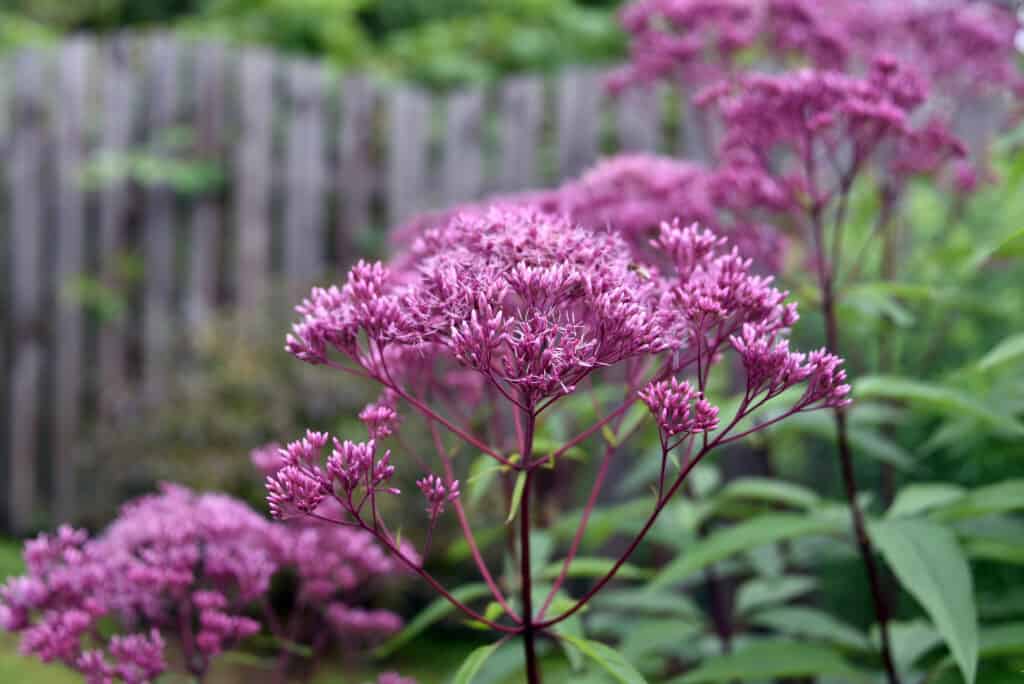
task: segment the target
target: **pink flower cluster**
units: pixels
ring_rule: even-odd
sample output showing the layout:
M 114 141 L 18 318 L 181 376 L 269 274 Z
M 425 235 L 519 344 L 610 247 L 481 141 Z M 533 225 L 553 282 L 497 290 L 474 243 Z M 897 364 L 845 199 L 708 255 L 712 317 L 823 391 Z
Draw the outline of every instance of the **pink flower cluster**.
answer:
M 636 0 L 622 11 L 622 23 L 631 36 L 631 64 L 613 80 L 613 87 L 668 78 L 681 78 L 691 83 L 714 80 L 735 72 L 743 54 L 762 49 L 776 64 L 807 63 L 818 69 L 860 71 L 876 56 L 887 52 L 912 65 L 945 94 L 955 97 L 993 87 L 1011 87 L 1020 92 L 1022 82 L 1016 64 L 1015 35 L 1021 24 L 1009 8 L 967 0 L 937 0 L 933 2 L 894 2 L 882 0 Z
M 654 415 L 661 431 L 667 438 L 681 434 L 705 433 L 714 430 L 718 425 L 718 409 L 706 401 L 700 392 L 696 390 L 686 381 L 680 382 L 674 377 L 667 380 L 652 382 L 639 393 L 640 399 L 648 406 Z
M 178 485 L 164 485 L 160 492 L 126 503 L 117 519 L 97 538 L 64 525 L 53 536 L 41 535 L 25 544 L 26 576 L 11 578 L 0 590 L 0 627 L 21 633 L 21 650 L 47 662 L 57 660 L 81 672 L 89 682 L 148 683 L 168 668 L 163 656 L 166 636 L 180 642 L 190 674 L 202 675 L 214 657 L 261 630 L 261 623 L 250 613 L 268 594 L 272 575 L 285 570 L 298 576 L 297 602 L 348 617 L 346 621 L 325 617 L 324 624 L 337 627 L 339 638 L 367 642 L 400 629 L 401 618 L 386 611 L 365 611 L 342 601 L 356 596 L 373 577 L 392 573 L 396 566 L 369 534 L 308 521 L 298 526 L 275 524 L 261 517 L 243 503 L 221 494 L 198 494 Z M 112 621 L 118 631 L 107 640 L 99 639 Z M 266 462 L 265 454 L 257 452 L 253 461 Z
M 763 45 L 777 58 L 784 59 L 794 54 L 804 56 L 817 66 L 825 68 L 840 68 L 847 59 L 848 44 L 833 15 L 824 9 L 825 4 L 808 0 L 639 0 L 626 6 L 622 12 L 622 23 L 631 38 L 631 64 L 613 80 L 613 87 L 619 88 L 633 82 L 646 82 L 668 78 L 681 78 L 691 82 L 717 79 L 732 71 L 741 53 Z
M 715 183 L 717 192 L 743 198 L 744 203 L 778 209 L 822 206 L 850 184 L 853 178 L 883 149 L 890 172 L 897 176 L 934 171 L 951 159 L 963 157 L 965 149 L 940 120 L 934 119 L 918 130 L 911 125 L 912 115 L 924 99 L 924 87 L 915 75 L 891 60 L 879 58 L 868 76 L 858 77 L 838 72 L 806 70 L 780 75 L 747 74 L 718 84 L 701 94 L 700 104 L 717 106 L 726 129 L 722 143 L 723 164 Z
M 174 634 L 183 641 L 190 672 L 204 672 L 211 657 L 259 630 L 259 623 L 244 615 L 244 605 L 265 592 L 276 566 L 268 545 L 272 525 L 241 503 L 220 494 L 197 495 L 181 487 L 166 485 L 161 493 L 126 504 L 119 517 L 101 536 L 91 540 L 85 532 L 62 527 L 54 537 L 43 535 L 25 545 L 27 575 L 10 579 L 0 592 L 4 628 L 22 633 L 21 649 L 46 661 L 58 660 L 82 672 L 89 681 L 149 682 L 164 670 L 162 629 Z M 150 625 L 151 629 L 110 639 L 106 644 L 95 641 L 101 621 L 113 618 L 128 631 Z
M 783 338 L 798 316 L 769 278 L 752 272 L 752 260 L 724 247 L 725 238 L 678 221 L 663 224 L 646 248 L 653 256 L 649 268 L 637 268 L 634 251 L 618 233 L 584 228 L 554 214 L 506 205 L 487 211 L 467 211 L 424 231 L 403 261 L 404 272 L 398 276 L 383 264 L 357 264 L 344 288 L 318 289 L 297 309 L 302 317 L 287 341 L 287 349 L 301 360 L 367 375 L 386 387 L 385 402 L 371 405 L 361 414 L 371 433 L 385 423 L 389 434 L 397 417 L 397 396 L 425 409 L 401 382 L 407 377 L 400 359 L 409 354 L 474 371 L 494 390 L 521 410 L 539 413 L 594 372 L 631 360 L 667 355 L 666 372 L 642 394 L 667 436 L 714 430 L 718 412 L 701 395 L 709 368 L 732 346 L 747 370 L 747 399 L 751 407 L 777 395 L 781 389 L 808 381 L 805 397 L 790 412 L 844 405 L 849 388 L 835 356 L 790 353 Z M 312 515 L 333 500 L 353 523 L 366 529 L 378 528 L 376 497 L 398 491 L 388 484 L 394 473 L 389 450 L 379 455 L 376 440 L 355 443 L 334 438 L 327 459 L 328 435 L 311 432 L 280 450 L 281 469 L 267 480 L 268 500 L 274 516 Z M 458 494 L 458 481 L 430 474 L 418 480 L 432 522 Z M 698 389 L 673 377 L 678 373 L 696 371 Z
M 298 310 L 303 317 L 287 340 L 287 349 L 300 359 L 316 363 L 326 363 L 331 349 L 389 386 L 395 374 L 389 359 L 404 352 L 445 356 L 476 372 L 524 404 L 564 396 L 591 371 L 659 348 L 662 344 L 650 300 L 655 294 L 652 283 L 635 271 L 629 250 L 618 235 L 584 229 L 560 217 L 521 207 L 461 214 L 442 227 L 426 231 L 413 246 L 412 274 L 403 285 L 382 264 L 357 264 L 344 288 L 316 289 Z

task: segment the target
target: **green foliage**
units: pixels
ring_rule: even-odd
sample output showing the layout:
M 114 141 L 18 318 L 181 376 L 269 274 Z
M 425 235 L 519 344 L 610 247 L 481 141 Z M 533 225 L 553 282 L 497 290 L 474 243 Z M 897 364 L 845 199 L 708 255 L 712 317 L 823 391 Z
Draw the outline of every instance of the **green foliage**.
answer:
M 600 642 L 588 640 L 566 634 L 562 634 L 561 638 L 569 642 L 589 659 L 610 675 L 614 680 L 623 684 L 646 684 L 646 679 L 621 655 L 615 650 Z
M 674 560 L 665 566 L 655 577 L 649 585 L 653 588 L 682 581 L 713 563 L 727 558 L 740 552 L 789 539 L 815 534 L 839 533 L 846 530 L 845 520 L 830 514 L 805 514 L 767 513 L 734 526 L 724 528 L 688 547 Z
M 871 527 L 871 536 L 906 591 L 915 597 L 925 609 L 950 648 L 965 679 L 969 682 L 974 681 L 977 668 L 978 650 L 978 635 L 977 616 L 970 567 L 952 532 L 937 524 L 922 520 L 890 520 Z
M 495 652 L 501 645 L 500 641 L 496 643 L 479 647 L 468 656 L 454 676 L 452 680 L 453 684 L 471 684 L 474 678 L 484 664 Z
M 194 145 L 194 135 L 190 129 L 177 127 L 159 131 L 152 149 L 137 149 L 126 152 L 103 152 L 87 162 L 81 172 L 81 182 L 87 190 L 97 190 L 122 182 L 134 182 L 143 187 L 165 187 L 183 195 L 200 195 L 218 190 L 225 183 L 225 173 L 219 163 L 190 154 L 190 150 Z
M 398 633 L 376 649 L 373 653 L 380 658 L 386 657 L 411 641 L 431 626 L 451 614 L 456 609 L 446 598 L 440 597 L 432 602 L 412 620 Z M 485 583 L 465 585 L 452 591 L 450 595 L 463 602 L 473 601 L 489 594 L 489 589 Z
M 754 642 L 734 653 L 707 658 L 701 665 L 682 677 L 672 680 L 672 684 L 708 684 L 738 680 L 759 680 L 784 677 L 834 677 L 846 682 L 869 682 L 871 678 L 855 669 L 832 649 L 796 641 L 778 640 L 773 639 Z
M 263 45 L 291 53 L 323 57 L 344 68 L 372 68 L 401 79 L 412 79 L 434 87 L 450 87 L 473 82 L 485 82 L 507 73 L 527 70 L 545 71 L 566 63 L 603 62 L 619 58 L 625 53 L 625 40 L 613 11 L 619 1 L 583 2 L 576 0 L 291 0 L 89 0 L 70 2 L 60 0 L 8 0 L 6 9 L 0 6 L 0 48 L 38 43 L 69 31 L 84 30 L 102 31 L 162 24 L 191 34 L 225 39 L 236 43 Z

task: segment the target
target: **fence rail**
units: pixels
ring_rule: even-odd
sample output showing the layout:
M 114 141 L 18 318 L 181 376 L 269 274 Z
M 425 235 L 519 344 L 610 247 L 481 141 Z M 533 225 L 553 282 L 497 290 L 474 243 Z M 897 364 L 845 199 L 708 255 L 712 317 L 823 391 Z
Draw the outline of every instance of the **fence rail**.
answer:
M 99 417 L 114 411 L 119 401 L 148 406 L 165 396 L 180 354 L 173 341 L 208 322 L 214 311 L 254 311 L 268 303 L 272 279 L 282 279 L 292 294 L 349 260 L 378 232 L 420 211 L 503 192 L 542 186 L 579 172 L 602 154 L 624 149 L 677 151 L 684 138 L 671 92 L 639 92 L 615 101 L 606 96 L 600 69 L 571 69 L 554 75 L 515 77 L 494 85 L 437 95 L 409 86 L 335 74 L 320 63 L 153 34 L 104 39 L 76 38 L 52 50 L 23 52 L 6 60 L 0 73 L 0 272 L 1 464 L 7 477 L 0 498 L 7 528 L 20 531 L 75 516 L 79 450 Z M 122 303 L 97 321 L 85 314 L 82 293 L 90 288 Z M 125 273 L 126 262 L 139 264 L 135 277 Z

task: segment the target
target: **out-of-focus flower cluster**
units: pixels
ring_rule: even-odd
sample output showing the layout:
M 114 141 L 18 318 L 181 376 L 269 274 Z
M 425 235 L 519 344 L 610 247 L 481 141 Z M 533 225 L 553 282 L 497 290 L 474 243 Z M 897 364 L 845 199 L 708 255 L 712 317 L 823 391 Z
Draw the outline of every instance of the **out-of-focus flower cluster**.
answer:
M 285 568 L 298 574 L 300 601 L 328 602 L 330 612 L 346 617 L 328 620 L 346 637 L 369 640 L 398 630 L 402 621 L 386 611 L 367 611 L 339 602 L 341 597 L 359 595 L 355 592 L 374 575 L 390 572 L 394 564 L 368 536 L 332 526 L 305 524 L 296 532 L 260 516 L 243 503 L 222 494 L 198 494 L 180 486 L 164 485 L 159 493 L 129 502 L 102 534 L 92 539 L 85 531 L 62 526 L 53 536 L 41 535 L 25 544 L 26 575 L 9 579 L 0 590 L 0 618 L 4 629 L 21 633 L 21 651 L 47 662 L 57 660 L 81 672 L 89 682 L 150 682 L 168 667 L 164 657 L 165 638 L 180 642 L 189 673 L 205 673 L 212 658 L 262 629 L 254 607 L 267 597 L 272 575 Z
M 623 9 L 622 21 L 631 38 L 631 64 L 614 79 L 614 87 L 669 78 L 695 83 L 721 78 L 738 70 L 743 53 L 760 50 L 778 65 L 806 64 L 819 69 L 853 71 L 863 69 L 879 54 L 891 54 L 920 70 L 922 77 L 952 97 L 989 88 L 1010 87 L 1020 91 L 1022 83 L 1016 64 L 1015 35 L 1021 25 L 1010 9 L 989 3 L 964 0 L 937 0 L 933 2 L 895 2 L 881 0 L 637 0 Z
M 750 188 L 738 193 L 736 187 L 720 182 L 719 172 L 695 162 L 647 153 L 630 153 L 599 160 L 591 169 L 553 190 L 524 193 L 417 215 L 397 230 L 392 242 L 397 253 L 391 268 L 404 273 L 412 256 L 408 247 L 429 230 L 437 230 L 464 214 L 484 214 L 496 207 L 513 208 L 522 207 L 549 214 L 566 216 L 573 223 L 595 231 L 618 233 L 630 248 L 636 261 L 646 266 L 664 266 L 663 255 L 652 248 L 651 240 L 657 236 L 662 223 L 674 220 L 699 223 L 728 238 L 744 256 L 752 258 L 759 271 L 773 272 L 781 269 L 786 246 L 785 238 L 758 213 L 764 206 L 763 193 L 752 202 Z
M 715 180 L 717 192 L 742 197 L 752 206 L 799 209 L 825 204 L 883 149 L 890 174 L 895 177 L 936 171 L 947 161 L 965 156 L 964 147 L 937 118 L 916 129 L 911 119 L 925 96 L 924 87 L 914 74 L 891 59 L 878 58 L 868 76 L 860 77 L 832 71 L 806 70 L 780 75 L 748 74 L 718 84 L 702 93 L 700 104 L 716 106 L 723 120 L 722 165 Z
M 5 629 L 22 632 L 21 650 L 45 661 L 58 660 L 82 672 L 89 681 L 148 682 L 165 669 L 161 630 L 188 640 L 189 671 L 204 672 L 210 658 L 259 630 L 259 623 L 244 614 L 244 605 L 266 591 L 276 566 L 271 551 L 272 525 L 243 504 L 219 493 L 198 495 L 184 488 L 167 485 L 159 494 L 147 496 L 125 505 L 118 519 L 102 535 L 91 540 L 84 531 L 63 527 L 53 536 L 41 535 L 25 545 L 26 576 L 10 579 L 0 592 Z M 107 618 L 111 618 L 130 634 L 101 639 Z

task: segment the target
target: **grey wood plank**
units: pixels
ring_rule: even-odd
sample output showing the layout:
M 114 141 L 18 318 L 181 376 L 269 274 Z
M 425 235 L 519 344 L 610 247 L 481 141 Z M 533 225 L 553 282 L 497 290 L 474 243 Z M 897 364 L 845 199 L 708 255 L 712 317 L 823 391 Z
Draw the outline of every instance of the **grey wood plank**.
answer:
M 484 179 L 482 138 L 482 123 L 484 111 L 484 93 L 480 88 L 452 94 L 447 102 L 443 173 L 442 201 L 448 206 L 479 198 L 484 192 Z
M 234 170 L 234 180 L 236 187 L 234 212 L 237 234 L 237 258 L 235 291 L 238 309 L 244 314 L 259 311 L 267 303 L 270 268 L 271 220 L 271 187 L 274 60 L 268 52 L 248 51 L 241 56 L 239 68 L 239 92 L 240 126 Z
M 594 163 L 598 156 L 602 97 L 604 89 L 600 73 L 591 69 L 568 70 L 560 76 L 557 92 L 558 117 L 557 122 L 559 173 L 562 179 L 574 177 Z
M 354 77 L 345 80 L 342 85 L 341 100 L 341 123 L 339 129 L 339 163 L 337 181 L 337 189 L 341 204 L 336 227 L 336 241 L 343 264 L 353 260 L 351 255 L 354 246 L 366 241 L 371 227 L 371 204 L 375 183 L 376 161 L 374 153 L 374 118 L 380 96 L 367 78 Z
M 211 189 L 195 199 L 191 206 L 189 274 L 186 301 L 186 315 L 190 329 L 197 330 L 207 323 L 217 306 L 218 281 L 223 234 L 224 214 L 219 189 Z M 194 157 L 204 162 L 223 166 L 226 146 L 226 76 L 227 54 L 223 46 L 215 44 L 203 44 L 194 51 L 193 94 L 195 141 Z
M 58 102 L 55 108 L 56 142 L 55 150 L 57 191 L 56 195 L 58 236 L 56 244 L 56 320 L 55 368 L 52 404 L 54 408 L 54 439 L 52 455 L 54 479 L 52 513 L 58 521 L 69 521 L 76 512 L 76 476 L 80 448 L 83 387 L 83 352 L 84 322 L 80 303 L 70 296 L 71 287 L 84 274 L 85 198 L 80 178 L 85 156 L 84 126 L 87 120 L 88 70 L 94 47 L 83 39 L 75 39 L 65 44 L 58 57 Z
M 321 275 L 325 264 L 325 206 L 326 174 L 324 115 L 326 74 L 321 66 L 310 62 L 296 61 L 289 64 L 287 75 L 292 108 L 287 137 L 284 224 L 284 273 L 293 297 Z
M 431 205 L 428 181 L 428 151 L 430 131 L 431 100 L 425 92 L 409 87 L 402 87 L 391 92 L 388 144 L 388 189 L 387 196 L 389 220 L 392 228 Z
M 42 191 L 44 150 L 47 141 L 44 84 L 46 60 L 40 53 L 26 52 L 18 55 L 13 62 L 12 135 L 7 168 L 7 181 L 9 202 L 11 262 L 10 267 L 12 338 L 8 430 L 10 442 L 7 467 L 9 521 L 12 531 L 25 532 L 33 523 L 38 506 L 37 465 L 41 420 L 43 366 L 45 357 L 45 321 L 49 318 L 45 310 L 44 261 L 49 246 L 43 243 L 46 230 Z
M 615 100 L 617 118 L 616 119 L 619 149 L 625 152 L 657 152 L 662 138 L 661 124 L 662 120 L 661 93 L 657 87 L 635 87 L 624 90 Z
M 142 316 L 142 362 L 143 396 L 147 406 L 154 405 L 166 396 L 171 377 L 176 330 L 174 326 L 174 272 L 176 237 L 175 196 L 172 189 L 161 183 L 146 188 L 142 234 L 144 269 Z M 167 153 L 163 139 L 177 121 L 180 96 L 178 45 L 170 36 L 158 35 L 151 38 L 146 47 L 148 117 L 147 122 L 150 152 L 158 156 Z
M 498 192 L 514 192 L 536 187 L 539 183 L 538 152 L 540 147 L 544 110 L 544 83 L 540 77 L 527 76 L 509 79 L 501 86 L 500 103 L 500 164 Z
M 710 134 L 707 114 L 692 102 L 693 93 L 688 89 L 683 88 L 680 92 L 681 112 L 680 133 L 678 137 L 677 152 L 680 156 L 696 161 L 707 163 L 711 161 L 713 144 L 708 139 Z
M 101 126 L 99 148 L 95 153 L 99 159 L 123 156 L 131 145 L 140 120 L 140 78 L 133 64 L 130 41 L 121 36 L 103 46 L 100 73 Z M 122 301 L 126 301 L 128 294 L 121 267 L 130 202 L 130 187 L 122 178 L 106 182 L 98 194 L 98 272 L 101 285 Z M 123 312 L 119 316 L 102 321 L 99 327 L 97 341 L 97 408 L 100 417 L 109 418 L 116 414 L 128 384 L 128 369 L 126 359 L 126 332 Z

